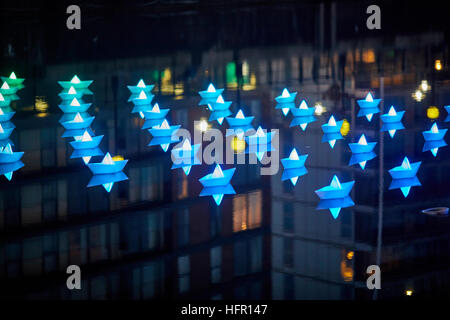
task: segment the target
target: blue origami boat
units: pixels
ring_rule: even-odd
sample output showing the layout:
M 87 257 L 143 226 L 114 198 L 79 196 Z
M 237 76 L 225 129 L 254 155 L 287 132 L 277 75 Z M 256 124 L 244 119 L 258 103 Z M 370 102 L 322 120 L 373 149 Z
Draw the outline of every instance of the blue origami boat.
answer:
M 380 116 L 382 121 L 385 123 L 396 123 L 401 122 L 404 115 L 405 111 L 399 111 L 397 112 L 394 107 L 395 106 L 391 106 L 388 112 L 389 113 L 383 114 Z
M 68 130 L 81 129 L 89 128 L 95 118 L 94 116 L 93 116 L 83 119 L 80 113 L 77 113 L 74 119 L 69 121 L 61 122 L 61 125 L 66 129 Z
M 89 169 L 90 169 L 93 174 L 110 174 L 119 172 L 123 170 L 128 161 L 129 160 L 124 160 L 114 161 L 111 157 L 109 153 L 107 153 L 103 159 L 102 162 L 98 163 L 91 163 L 87 164 Z
M 102 185 L 107 192 L 110 192 L 114 184 L 114 183 L 126 180 L 128 180 L 128 178 L 124 172 L 120 171 L 115 173 L 109 174 L 96 174 L 92 177 L 87 186 L 88 187 L 92 187 Z
M 136 86 L 127 86 L 131 93 L 132 94 L 140 94 L 141 91 L 143 91 L 147 94 L 151 93 L 154 87 L 154 85 L 146 85 L 142 78 L 141 78 Z
M 287 88 L 284 88 L 281 95 L 275 98 L 275 101 L 280 104 L 282 104 L 293 103 L 295 100 L 297 93 L 298 92 L 294 92 L 290 93 Z
M 69 103 L 71 104 L 60 104 L 58 105 L 61 110 L 65 113 L 83 113 L 87 111 L 91 105 L 91 103 L 80 103 L 78 99 L 76 98 L 75 98 Z
M 281 159 L 282 164 L 284 169 L 282 176 L 282 181 L 290 179 L 291 183 L 295 186 L 300 176 L 304 175 L 308 172 L 304 165 L 308 155 L 303 155 L 299 156 L 295 148 L 294 147 L 288 158 Z
M 247 136 L 246 135 L 246 140 L 249 145 L 261 145 L 270 144 L 272 140 L 273 136 L 273 132 L 264 132 L 264 131 L 261 126 L 259 126 L 255 133 L 255 134 Z
M 329 119 L 329 121 L 321 126 L 324 133 L 327 134 L 340 133 L 341 128 L 343 123 L 343 120 L 336 122 L 334 116 L 332 115 Z
M 0 140 L 5 140 L 9 138 L 11 134 L 14 129 L 15 128 L 10 127 L 8 128 L 4 128 L 0 122 Z
M 290 110 L 293 116 L 296 117 L 307 117 L 314 116 L 315 111 L 315 107 L 308 107 L 308 106 L 305 100 L 302 100 L 298 108 L 293 108 Z
M 182 126 L 180 125 L 176 125 L 170 126 L 167 120 L 166 119 L 159 125 L 147 130 L 152 134 L 153 137 L 169 137 L 175 134 L 177 130 Z
M 1 107 L 0 109 L 0 123 L 2 123 L 7 122 L 11 120 L 15 113 L 16 112 L 4 112 L 4 111 Z
M 329 185 L 315 191 L 315 192 L 319 197 L 321 199 L 334 199 L 343 198 L 349 195 L 350 192 L 355 182 L 355 181 L 346 182 L 344 183 L 340 183 L 340 182 L 336 175 L 335 175 Z
M 214 85 L 211 82 L 206 90 L 198 92 L 202 100 L 199 104 L 200 105 L 205 105 L 216 101 L 219 96 L 223 93 L 224 89 L 215 89 Z
M 369 92 L 366 97 L 365 99 L 357 100 L 357 102 L 360 107 L 360 109 L 357 115 L 358 117 L 362 117 L 365 116 L 369 122 L 372 120 L 373 114 L 379 113 L 380 111 L 378 107 L 378 106 L 381 101 L 381 99 L 373 99 L 373 98 L 370 92 Z
M 90 95 L 94 94 L 88 89 L 79 89 L 78 91 L 72 86 L 68 89 L 63 89 L 63 91 L 57 95 L 61 98 L 63 102 L 62 104 L 70 104 L 70 102 L 74 99 L 81 100 L 84 95 Z
M 82 137 L 75 137 L 75 141 L 70 142 L 71 146 L 75 149 L 90 149 L 98 147 L 103 137 L 103 135 L 97 136 L 91 136 L 88 131 L 85 131 Z
M 0 108 L 3 108 L 7 107 L 9 108 L 11 102 L 12 101 L 7 98 L 7 97 L 5 98 L 1 92 L 0 95 Z
M 5 81 L 0 88 L 0 92 L 4 97 L 5 101 L 6 99 L 13 100 L 17 100 L 15 96 L 16 96 L 16 92 L 20 89 L 17 87 L 10 87 L 6 81 Z
M 14 172 L 18 170 L 24 166 L 23 162 L 19 160 L 20 161 L 18 161 L 11 163 L 0 164 L 0 175 L 4 175 L 9 181 L 11 180 Z
M 224 101 L 222 95 L 219 95 L 216 101 L 208 103 L 208 107 L 210 110 L 211 111 L 225 111 L 229 109 L 232 103 L 231 101 Z M 231 113 L 232 112 L 228 113 L 231 114 Z
M 63 89 L 65 89 L 69 90 L 71 88 L 69 87 L 73 87 L 77 90 L 83 89 L 87 89 L 88 88 L 91 83 L 92 85 L 93 80 L 91 80 L 81 81 L 76 75 L 69 81 L 58 81 L 58 82 Z
M 132 113 L 139 113 L 140 117 L 144 118 L 146 112 L 150 112 L 152 109 L 151 103 L 153 99 L 153 95 L 149 95 L 147 94 L 143 91 L 141 91 L 139 95 L 135 98 L 132 99 L 134 106 L 131 112 Z
M 173 164 L 171 169 L 182 168 L 187 176 L 189 174 L 192 166 L 201 164 L 200 159 L 196 156 L 202 144 L 191 145 L 187 138 L 183 143 L 182 147 L 172 149 L 171 154 L 172 152 L 172 158 Z
M 336 219 L 340 212 L 341 208 L 346 207 L 353 206 L 354 204 L 349 195 L 353 186 L 356 181 L 345 182 L 347 183 L 341 183 L 336 175 L 334 175 L 330 184 L 330 185 L 317 190 L 315 192 L 319 197 L 321 199 L 317 208 L 318 209 L 329 209 L 332 214 L 333 218 Z
M 60 123 L 74 120 L 77 114 L 78 113 L 63 113 L 58 121 Z M 91 117 L 89 116 L 91 115 L 87 112 L 83 112 L 79 113 L 83 120 L 84 119 Z
M 424 131 L 422 133 L 425 140 L 426 141 L 433 141 L 440 140 L 444 139 L 444 137 L 447 131 L 447 129 L 439 129 L 436 123 L 434 123 L 431 128 L 430 130 Z
M 200 196 L 212 196 L 214 199 L 217 205 L 220 205 L 224 195 L 227 194 L 235 194 L 234 190 L 230 183 L 230 181 L 235 171 L 235 168 L 230 169 L 222 171 L 220 165 L 216 165 L 213 173 L 207 175 L 199 179 L 200 183 L 203 185 L 204 189 L 201 191 Z
M 246 117 L 245 116 L 242 110 L 242 109 L 238 109 L 240 110 L 237 112 L 235 117 L 226 117 L 226 119 L 230 127 L 236 127 L 234 128 L 241 127 L 246 127 L 250 125 L 254 118 L 254 116 L 250 116 Z
M 13 152 L 10 144 L 8 144 L 4 147 L 0 147 L 0 164 L 2 164 L 13 163 L 19 161 L 22 157 L 24 153 L 25 152 Z
M 421 161 L 413 163 L 410 163 L 409 158 L 405 157 L 401 165 L 394 168 L 388 171 L 393 179 L 400 179 L 411 178 L 415 176 L 416 176 L 418 170 L 421 164 Z
M 6 77 L 2 76 L 1 79 L 3 82 L 7 82 L 9 86 L 13 87 L 17 87 L 19 90 L 24 87 L 23 83 L 25 79 L 23 78 L 17 78 L 17 77 L 14 72 L 12 72 L 9 77 Z
M 199 179 L 200 183 L 205 187 L 211 187 L 224 186 L 230 183 L 231 179 L 235 172 L 236 168 L 226 169 L 228 170 L 222 170 L 220 166 L 221 165 L 216 165 L 215 169 L 214 169 L 213 173 L 208 174 L 203 177 Z
M 144 112 L 144 119 L 147 120 L 155 120 L 164 119 L 167 115 L 170 110 L 171 109 L 160 109 L 158 103 L 155 103 L 155 104 L 151 110 L 149 111 Z
M 360 138 L 357 143 L 349 143 L 349 146 L 353 154 L 361 153 L 367 153 L 372 152 L 377 143 L 375 142 L 367 142 L 367 141 L 364 134 L 363 133 L 360 137 Z
M 445 120 L 445 122 L 450 122 L 450 106 L 445 106 L 445 108 L 447 112 L 447 116 Z

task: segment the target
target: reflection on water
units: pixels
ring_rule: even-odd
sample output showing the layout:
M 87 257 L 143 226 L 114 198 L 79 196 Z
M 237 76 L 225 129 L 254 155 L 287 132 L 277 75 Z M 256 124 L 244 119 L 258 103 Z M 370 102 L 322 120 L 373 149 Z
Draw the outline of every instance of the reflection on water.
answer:
M 450 79 L 447 66 L 448 45 L 444 42 L 446 31 L 436 26 L 431 33 L 415 29 L 404 35 L 385 30 L 364 38 L 346 18 L 349 12 L 355 13 L 359 7 L 328 3 L 257 9 L 251 19 L 245 10 L 225 11 L 220 15 L 195 12 L 174 22 L 163 14 L 157 24 L 165 35 L 180 31 L 180 42 L 164 40 L 155 35 L 155 42 L 162 46 L 149 51 L 148 43 L 129 51 L 134 37 L 124 38 L 124 44 L 117 43 L 117 59 L 104 49 L 113 47 L 107 31 L 99 27 L 95 42 L 83 42 L 78 48 L 59 34 L 51 45 L 43 37 L 53 35 L 51 28 L 38 27 L 30 34 L 36 50 L 25 52 L 20 48 L 25 39 L 2 39 L 2 48 L 12 47 L 2 65 L 2 75 L 26 61 L 16 72 L 18 76 L 27 78 L 20 100 L 13 102 L 16 128 L 11 137 L 18 150 L 26 151 L 22 160 L 26 165 L 15 174 L 12 183 L 2 178 L 0 185 L 0 275 L 9 297 L 67 299 L 145 299 L 162 297 L 223 299 L 260 298 L 287 299 L 373 299 L 374 293 L 365 286 L 367 265 L 380 264 L 382 272 L 382 289 L 374 297 L 382 299 L 405 296 L 407 291 L 416 296 L 448 296 L 450 256 L 449 251 L 449 218 L 422 214 L 421 209 L 449 205 L 449 148 L 440 148 L 436 158 L 429 152 L 422 152 L 424 131 L 436 120 L 441 128 L 448 128 L 444 106 L 450 99 Z M 210 197 L 198 197 L 202 187 L 197 179 L 212 171 L 208 166 L 195 166 L 188 177 L 180 170 L 171 170 L 170 155 L 157 146 L 147 147 L 151 137 L 142 127 L 144 120 L 130 113 L 132 107 L 126 85 L 135 84 L 141 78 L 155 85 L 156 102 L 171 108 L 169 123 L 179 124 L 193 132 L 195 120 L 208 119 L 209 113 L 199 105 L 198 90 L 204 90 L 211 81 L 225 90 L 224 97 L 232 102 L 233 115 L 241 107 L 246 115 L 255 115 L 253 125 L 280 129 L 280 158 L 287 157 L 294 146 L 301 154 L 308 154 L 308 174 L 300 177 L 294 188 L 289 180 L 281 182 L 282 166 L 275 176 L 260 176 L 260 165 L 238 165 L 232 182 L 237 194 L 225 196 L 219 208 Z M 86 188 L 91 177 L 80 159 L 70 159 L 72 149 L 62 136 L 57 80 L 76 74 L 85 79 L 94 79 L 91 112 L 97 117 L 92 128 L 95 134 L 104 134 L 102 148 L 130 160 L 125 170 L 129 180 L 117 183 L 108 195 L 101 187 Z M 363 118 L 357 118 L 357 99 L 363 99 L 369 90 L 383 100 L 380 106 L 381 113 L 386 113 L 391 105 L 406 111 L 403 121 L 406 128 L 391 138 L 380 130 L 382 124 L 376 114 L 370 124 Z M 343 209 L 335 221 L 327 210 L 316 211 L 318 199 L 313 191 L 329 183 L 335 173 L 343 181 L 357 181 L 350 195 L 356 206 Z M 275 109 L 275 99 L 285 86 L 316 109 L 317 121 L 309 123 L 305 132 L 298 126 L 289 128 L 292 118 Z M 387 190 L 391 180 L 387 171 L 400 163 L 405 156 L 414 161 L 423 161 L 418 175 L 423 186 L 413 188 L 406 200 L 398 190 Z M 347 166 L 351 155 L 348 143 L 357 141 L 363 132 L 369 141 L 378 142 L 374 150 L 378 157 L 368 162 L 364 171 L 358 166 Z M 346 122 L 340 133 L 345 137 L 332 149 L 322 139 L 321 125 L 332 115 Z M 80 265 L 83 271 L 82 290 L 68 291 L 65 286 L 65 268 L 71 264 Z M 138 25 L 154 25 L 152 18 L 139 17 L 134 23 Z M 218 124 L 201 122 L 202 131 Z M 17 28 L 28 31 L 29 25 L 23 22 Z M 233 39 L 231 30 L 241 35 Z M 277 27 L 271 22 L 276 14 Z M 227 23 L 233 15 L 233 27 Z M 322 17 L 330 14 L 330 22 Z

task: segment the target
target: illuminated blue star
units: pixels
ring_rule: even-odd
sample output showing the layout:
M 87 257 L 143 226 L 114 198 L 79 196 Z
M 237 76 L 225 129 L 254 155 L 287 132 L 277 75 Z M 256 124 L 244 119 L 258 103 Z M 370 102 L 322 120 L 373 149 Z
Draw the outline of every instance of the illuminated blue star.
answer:
M 373 99 L 373 97 L 369 91 L 365 99 L 357 100 L 358 105 L 360 106 L 360 109 L 357 116 L 360 117 L 365 116 L 369 122 L 372 120 L 373 114 L 379 113 L 380 111 L 378 107 L 379 103 L 380 103 L 381 99 Z
M 290 178 L 291 184 L 295 186 L 300 176 L 304 175 L 308 172 L 304 165 L 306 160 L 308 156 L 307 154 L 299 156 L 295 148 L 293 148 L 288 158 L 281 159 L 282 164 L 284 169 L 282 176 L 282 182 Z
M 330 185 L 324 187 L 314 191 L 320 199 L 317 209 L 329 209 L 334 219 L 336 219 L 340 212 L 341 208 L 349 207 L 354 205 L 354 203 L 350 197 L 349 194 L 355 182 L 353 181 L 341 183 L 336 175 L 334 175 L 330 184 Z
M 431 128 L 430 130 L 424 131 L 422 133 L 425 140 L 423 151 L 431 151 L 434 157 L 435 156 L 436 158 L 439 147 L 442 147 L 447 145 L 444 140 L 444 137 L 447 131 L 447 129 L 439 129 L 436 123 L 434 123 Z
M 352 152 L 352 156 L 350 160 L 349 165 L 353 165 L 357 162 L 364 171 L 367 161 L 372 159 L 376 157 L 376 155 L 373 150 L 377 142 L 367 142 L 364 134 L 363 133 L 357 143 L 349 143 L 349 146 Z
M 331 148 L 334 148 L 335 144 L 337 140 L 343 139 L 343 138 L 340 132 L 343 122 L 343 120 L 336 122 L 336 121 L 333 115 L 329 118 L 329 119 L 328 123 L 322 125 L 322 129 L 324 133 L 324 135 L 322 139 L 322 142 L 328 142 Z
M 393 138 L 397 130 L 405 129 L 402 123 L 402 119 L 405 112 L 406 111 L 400 111 L 398 113 L 392 105 L 387 114 L 382 114 L 380 119 L 384 122 L 383 123 L 381 130 L 382 132 L 387 131 L 388 131 L 391 138 Z
M 204 187 L 199 196 L 212 196 L 216 204 L 220 205 L 224 195 L 227 194 L 235 194 L 234 190 L 230 183 L 230 181 L 235 171 L 235 168 L 228 169 L 222 171 L 221 166 L 217 164 L 213 172 L 199 179 L 200 182 Z
M 297 92 L 290 93 L 287 88 L 284 88 L 281 95 L 275 98 L 277 104 L 275 108 L 278 109 L 282 109 L 283 114 L 286 116 L 288 113 L 290 109 L 295 108 L 295 98 L 297 94 Z
M 421 186 L 420 182 L 416 176 L 417 173 L 421 164 L 421 162 L 410 163 L 409 158 L 405 157 L 401 165 L 393 168 L 389 172 L 389 173 L 393 179 L 389 188 L 389 190 L 396 189 L 400 188 L 405 198 L 407 197 L 410 191 L 411 187 L 416 186 Z
M 191 145 L 188 139 L 185 139 L 181 148 L 173 148 L 171 152 L 172 154 L 172 158 L 173 164 L 171 170 L 176 169 L 181 167 L 187 176 L 189 174 L 192 166 L 201 164 L 201 162 L 197 155 L 201 145 L 199 144 Z
M 207 105 L 215 102 L 222 93 L 223 93 L 224 89 L 216 89 L 212 83 L 210 83 L 207 89 L 208 90 L 200 91 L 198 92 L 202 99 L 199 104 L 200 105 Z

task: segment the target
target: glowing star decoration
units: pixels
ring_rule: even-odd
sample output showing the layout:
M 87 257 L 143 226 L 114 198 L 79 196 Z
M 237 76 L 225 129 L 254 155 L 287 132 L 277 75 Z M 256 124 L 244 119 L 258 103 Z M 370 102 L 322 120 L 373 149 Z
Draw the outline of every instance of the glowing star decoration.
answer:
M 201 98 L 199 105 L 208 105 L 215 102 L 218 98 L 223 93 L 224 89 L 216 89 L 212 83 L 210 83 L 207 89 L 208 90 L 200 91 L 198 92 Z
M 359 104 L 360 109 L 357 116 L 360 117 L 365 116 L 369 122 L 372 120 L 373 114 L 379 113 L 380 111 L 378 107 L 378 106 L 381 101 L 381 99 L 373 99 L 373 95 L 369 92 L 366 97 L 366 98 L 361 100 L 357 100 L 358 106 Z
M 24 153 L 25 152 L 13 152 L 12 149 L 11 144 L 8 143 L 6 146 L 0 148 L 0 164 L 12 163 L 15 162 L 19 161 L 22 157 Z
M 329 209 L 334 219 L 337 218 L 342 208 L 353 206 L 354 204 L 353 200 L 350 198 L 349 194 L 355 182 L 353 181 L 341 183 L 336 175 L 334 175 L 330 184 L 330 185 L 314 191 L 319 196 L 320 200 L 317 210 L 324 209 Z
M 93 94 L 89 89 L 83 89 L 77 90 L 72 86 L 71 85 L 69 89 L 63 89 L 63 91 L 57 95 L 62 99 L 62 105 L 69 105 L 74 98 L 81 100 L 84 95 Z
M 182 126 L 179 125 L 170 126 L 166 118 L 161 124 L 147 130 L 152 134 L 153 138 L 149 145 L 151 146 L 154 145 L 159 144 L 165 153 L 167 151 L 170 144 L 179 141 L 179 138 L 175 136 L 176 131 Z
M 450 104 L 449 106 L 445 106 L 445 108 L 447 112 L 447 116 L 445 120 L 445 122 L 450 122 Z
M 0 88 L 0 95 L 1 93 L 4 97 L 4 99 L 11 101 L 19 100 L 19 98 L 16 94 L 17 90 L 18 92 L 19 87 L 10 87 L 6 81 L 5 81 Z
M 248 153 L 255 153 L 259 161 L 261 161 L 265 153 L 273 150 L 272 141 L 273 136 L 273 132 L 266 132 L 260 125 L 257 130 L 254 134 L 245 137 L 248 145 Z
M 0 93 L 0 108 L 9 107 L 11 102 L 10 100 L 4 97 L 2 93 Z
M 0 123 L 0 140 L 4 140 L 9 138 L 11 134 L 14 129 L 14 127 L 10 126 L 11 127 L 6 127 L 4 123 Z
M 224 111 L 228 110 L 231 105 L 232 102 L 230 101 L 226 101 L 224 100 L 222 95 L 219 95 L 215 101 L 208 104 L 208 109 L 209 107 L 210 111 Z
M 152 109 L 151 103 L 153 99 L 153 95 L 146 94 L 145 91 L 142 90 L 138 95 L 137 97 L 132 99 L 131 101 L 133 102 L 134 106 L 132 110 L 132 113 L 139 113 L 140 117 L 144 118 L 146 112 L 150 112 Z
M 276 109 L 281 109 L 285 117 L 287 115 L 290 109 L 295 108 L 295 98 L 297 94 L 297 92 L 290 93 L 287 88 L 284 88 L 281 95 L 275 98 L 276 103 L 277 101 Z
M 11 111 L 7 111 L 5 112 L 0 106 L 0 123 L 4 123 L 11 120 L 12 117 L 14 116 L 15 112 Z M 6 108 L 5 109 L 6 111 Z
M 410 191 L 411 187 L 416 186 L 420 186 L 421 184 L 416 175 L 419 169 L 421 162 L 410 163 L 409 158 L 405 157 L 401 165 L 397 167 L 392 168 L 389 173 L 393 179 L 389 188 L 389 190 L 396 189 L 401 189 L 402 192 L 405 198 L 407 197 Z
M 92 84 L 93 80 L 89 80 L 83 81 L 80 80 L 76 74 L 70 81 L 58 81 L 59 85 L 64 89 L 70 89 L 71 86 L 75 88 L 78 92 L 78 90 L 86 89 Z
M 322 129 L 324 133 L 324 135 L 322 139 L 322 142 L 328 142 L 331 148 L 334 148 L 335 144 L 337 140 L 343 139 L 343 137 L 340 131 L 343 123 L 343 120 L 336 122 L 336 121 L 333 115 L 332 115 L 327 123 L 322 125 Z
M 155 104 L 151 110 L 147 112 L 144 112 L 144 117 L 145 121 L 142 127 L 143 130 L 151 128 L 158 125 L 161 125 L 163 121 L 167 115 L 170 110 L 171 109 L 160 109 L 160 108 L 157 102 Z
M 12 152 L 12 148 L 10 143 L 7 143 L 5 147 L 0 147 L 0 174 L 5 176 L 9 181 L 12 179 L 13 172 L 19 169 L 24 166 L 20 160 L 25 152 Z
M 80 103 L 80 102 L 75 96 L 70 102 L 69 104 L 61 103 L 63 104 L 58 105 L 61 110 L 65 113 L 83 113 L 87 111 L 91 105 L 91 103 Z
M 92 123 L 95 118 L 96 117 L 91 116 L 84 119 L 81 115 L 80 113 L 76 113 L 76 114 L 73 120 L 72 120 L 61 122 L 61 124 L 65 129 L 69 130 L 80 129 L 84 129 L 89 127 Z
M 444 137 L 447 131 L 447 129 L 439 129 L 436 123 L 434 123 L 431 128 L 430 130 L 422 132 L 425 142 L 423 149 L 423 152 L 430 151 L 433 155 L 436 158 L 437 154 L 439 147 L 442 147 L 447 145 L 444 140 Z
M 239 109 L 235 117 L 226 117 L 226 119 L 230 127 L 229 128 L 226 132 L 226 136 L 237 136 L 238 140 L 243 140 L 246 133 L 251 131 L 255 129 L 250 125 L 254 118 L 254 116 L 250 116 L 246 117 L 243 112 L 242 109 Z M 245 146 L 245 142 L 244 140 L 244 144 Z
M 305 162 L 308 156 L 307 154 L 299 156 L 296 149 L 293 148 L 288 158 L 281 159 L 282 164 L 284 169 L 282 176 L 282 181 L 289 179 L 294 187 L 295 186 L 300 176 L 304 175 L 308 172 L 305 166 Z
M 92 137 L 86 130 L 81 137 L 75 135 L 75 141 L 70 142 L 71 146 L 76 150 L 82 149 L 89 150 L 82 153 L 78 153 L 82 158 L 85 164 L 89 163 L 92 156 L 99 155 L 98 151 L 98 147 L 104 135 L 96 136 Z M 75 158 L 78 156 L 76 155 L 70 158 Z
M 349 163 L 350 166 L 358 163 L 364 171 L 367 161 L 368 161 L 376 157 L 376 154 L 372 151 L 377 143 L 375 142 L 367 142 L 366 138 L 363 133 L 357 143 L 349 143 L 349 146 L 352 152 L 352 156 Z
M 199 179 L 200 182 L 204 187 L 199 196 L 212 196 L 215 201 L 216 205 L 220 205 L 225 194 L 235 194 L 235 191 L 231 185 L 230 181 L 235 171 L 235 168 L 228 169 L 222 171 L 220 165 L 216 165 L 213 173 L 207 175 Z
M 171 150 L 173 163 L 171 170 L 176 169 L 181 167 L 187 176 L 189 174 L 192 166 L 201 164 L 201 161 L 198 159 L 197 154 L 200 148 L 201 144 L 191 145 L 188 139 L 185 139 L 183 143 L 181 148 L 175 148 Z
M 23 83 L 25 79 L 21 78 L 17 78 L 17 77 L 14 71 L 9 75 L 11 76 L 7 77 L 2 76 L 1 79 L 3 81 L 7 82 L 10 87 L 13 87 L 18 89 L 19 90 L 23 88 L 25 88 L 24 87 Z
M 391 106 L 387 114 L 385 114 L 381 115 L 381 119 L 383 123 L 381 130 L 382 132 L 387 131 L 388 131 L 391 138 L 393 138 L 397 130 L 405 129 L 402 123 L 402 119 L 405 112 L 406 111 L 401 111 L 397 112 L 394 107 L 395 106 Z
M 100 163 L 91 163 L 87 164 L 88 167 L 94 175 L 90 182 L 89 181 L 88 187 L 98 185 L 102 185 L 108 193 L 110 191 L 114 183 L 120 181 L 127 179 L 126 175 L 124 175 L 122 171 L 127 163 L 128 160 L 124 160 L 114 161 L 108 152 Z

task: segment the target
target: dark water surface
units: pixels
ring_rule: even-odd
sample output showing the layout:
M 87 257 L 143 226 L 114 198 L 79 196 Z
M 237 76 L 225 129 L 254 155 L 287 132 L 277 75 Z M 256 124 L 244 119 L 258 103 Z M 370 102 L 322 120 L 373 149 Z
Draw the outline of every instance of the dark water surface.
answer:
M 373 292 L 366 288 L 366 267 L 380 264 L 382 287 L 375 299 L 404 298 L 407 292 L 420 297 L 450 297 L 450 217 L 425 215 L 423 209 L 449 206 L 450 147 L 440 148 L 436 158 L 423 150 L 423 134 L 436 120 L 440 128 L 450 128 L 444 106 L 450 103 L 449 34 L 439 11 L 413 6 L 399 10 L 406 3 L 384 4 L 382 30 L 368 31 L 365 26 L 367 3 L 278 3 L 247 1 L 240 5 L 204 1 L 147 4 L 137 1 L 111 5 L 83 2 L 82 31 L 68 31 L 65 27 L 65 7 L 36 3 L 33 10 L 19 1 L 2 13 L 0 74 L 7 76 L 12 71 L 26 79 L 25 88 L 18 93 L 21 99 L 14 103 L 14 150 L 24 151 L 24 167 L 15 173 L 11 182 L 0 178 L 0 273 L 2 298 L 49 299 L 142 299 L 161 298 L 252 299 L 373 299 Z M 155 100 L 163 108 L 170 107 L 169 122 L 194 131 L 193 121 L 209 117 L 209 111 L 197 105 L 200 99 L 197 93 L 213 81 L 217 88 L 225 88 L 224 99 L 233 101 L 231 112 L 242 108 L 245 114 L 255 116 L 253 126 L 280 130 L 280 158 L 288 157 L 293 146 L 302 154 L 308 153 L 308 174 L 300 178 L 294 188 L 289 181 L 281 182 L 282 166 L 275 176 L 260 176 L 261 164 L 238 165 L 232 183 L 238 194 L 225 196 L 219 208 L 210 197 L 198 197 L 202 188 L 197 179 L 213 170 L 213 166 L 195 166 L 187 178 L 181 170 L 171 170 L 170 151 L 164 153 L 159 146 L 147 147 L 151 137 L 136 114 L 131 114 L 127 85 L 135 85 L 141 78 L 154 85 Z M 75 73 L 83 80 L 93 79 L 90 113 L 96 116 L 91 129 L 104 136 L 100 149 L 130 160 L 125 170 L 129 180 L 116 183 L 109 194 L 101 187 L 86 188 L 92 175 L 80 159 L 70 159 L 72 148 L 62 134 L 58 80 L 70 80 Z M 369 90 L 382 99 L 383 114 L 392 106 L 406 111 L 403 121 L 406 129 L 398 131 L 393 139 L 380 131 L 379 114 L 370 122 L 356 116 L 359 108 L 355 100 L 363 98 Z M 320 103 L 326 110 L 304 132 L 298 127 L 290 128 L 291 114 L 284 117 L 273 101 L 285 87 L 298 92 L 296 105 L 305 98 L 310 106 Z M 315 210 L 319 199 L 313 191 L 327 185 L 335 173 L 343 181 L 356 180 L 351 196 L 356 206 L 343 209 L 335 221 L 328 210 Z M 406 200 L 399 190 L 388 190 L 391 180 L 387 170 L 399 165 L 406 155 L 412 162 L 423 161 L 418 174 L 422 187 L 413 187 Z M 376 158 L 368 162 L 365 170 L 348 164 L 351 154 L 348 143 L 355 142 L 363 132 L 370 141 L 377 141 Z M 333 149 L 323 142 L 321 126 L 332 115 L 348 121 L 349 130 Z M 73 263 L 82 267 L 82 291 L 66 289 L 66 268 Z M 431 88 L 420 103 L 412 97 L 424 80 Z M 440 115 L 434 119 L 433 106 L 437 107 Z M 441 61 L 442 69 L 436 68 L 437 60 Z

